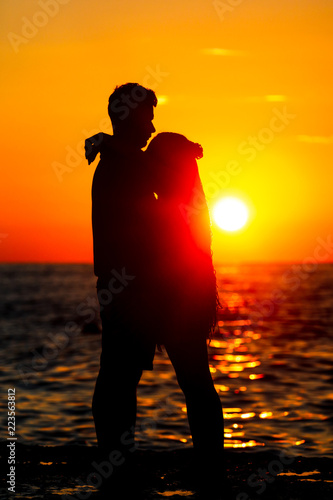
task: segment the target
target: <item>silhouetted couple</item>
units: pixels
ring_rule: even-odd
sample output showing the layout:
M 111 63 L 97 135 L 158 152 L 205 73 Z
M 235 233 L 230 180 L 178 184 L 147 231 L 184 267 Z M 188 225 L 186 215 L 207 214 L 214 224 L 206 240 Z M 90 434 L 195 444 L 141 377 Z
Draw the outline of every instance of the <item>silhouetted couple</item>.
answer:
M 210 220 L 196 160 L 202 156 L 202 148 L 179 134 L 161 132 L 150 143 L 146 151 L 142 151 L 155 129 L 152 123 L 157 100 L 154 92 L 135 83 L 129 83 L 116 88 L 110 97 L 108 109 L 113 128 L 113 136 L 100 133 L 86 141 L 86 156 L 90 164 L 99 152 L 100 160 L 94 175 L 92 190 L 92 214 L 94 257 L 94 271 L 97 277 L 97 292 L 101 310 L 102 330 L 102 349 L 100 367 L 92 403 L 93 414 L 99 447 L 107 458 L 116 449 L 125 463 L 117 469 L 128 470 L 134 448 L 134 433 L 136 417 L 136 390 L 143 370 L 152 370 L 156 345 L 163 345 L 174 367 L 179 384 L 186 398 L 187 412 L 196 457 L 198 474 L 208 481 L 220 473 L 219 484 L 223 475 L 223 417 L 221 404 L 210 374 L 207 352 L 207 340 L 215 326 L 217 302 L 216 279 L 212 261 Z

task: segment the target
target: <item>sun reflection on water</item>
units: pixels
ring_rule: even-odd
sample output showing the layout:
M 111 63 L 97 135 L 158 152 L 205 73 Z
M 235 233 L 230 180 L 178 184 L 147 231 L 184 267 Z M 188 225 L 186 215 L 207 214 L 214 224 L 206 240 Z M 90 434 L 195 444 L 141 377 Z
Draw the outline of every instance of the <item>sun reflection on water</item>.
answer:
M 252 371 L 261 366 L 260 351 L 255 349 L 255 342 L 261 339 L 261 334 L 254 329 L 251 320 L 243 315 L 246 310 L 246 305 L 242 295 L 226 288 L 220 298 L 224 306 L 218 324 L 218 333 L 221 337 L 221 341 L 217 337 L 210 341 L 209 350 L 210 370 L 214 379 L 216 389 L 221 396 L 223 404 L 224 393 L 226 397 L 231 392 L 235 395 L 245 394 L 249 390 L 248 383 L 256 382 L 264 378 L 265 374 Z M 274 419 L 273 412 L 268 409 L 261 409 L 261 411 L 243 411 L 241 407 L 227 407 L 223 406 L 224 419 L 230 423 L 225 429 L 225 448 L 249 448 L 265 446 L 265 444 L 255 439 L 246 439 L 247 433 L 240 421 L 246 422 L 257 419 Z M 233 381 L 232 386 L 219 383 L 222 376 L 226 376 Z M 281 413 L 280 418 L 287 415 Z M 238 388 L 236 382 L 238 378 L 239 382 Z
M 281 279 L 290 266 L 251 265 L 217 268 L 217 274 L 223 307 L 219 313 L 217 333 L 208 344 L 210 370 L 224 410 L 226 447 L 243 448 L 289 449 L 295 447 L 292 451 L 310 456 L 331 456 L 333 452 L 330 428 L 333 395 L 332 388 L 332 288 L 333 267 L 321 266 L 293 293 L 283 287 L 287 298 L 284 303 L 274 305 L 274 312 L 262 321 L 254 312 L 272 296 L 271 292 L 281 287 Z M 68 266 L 61 277 L 73 285 L 73 292 L 60 299 L 60 290 L 48 276 L 44 279 L 43 296 L 37 291 L 33 303 L 43 303 L 45 290 L 49 290 L 45 300 L 45 312 L 38 310 L 38 322 L 34 323 L 34 315 L 30 319 L 31 304 L 27 302 L 27 323 L 30 337 L 20 330 L 23 321 L 20 316 L 18 322 L 8 313 L 8 330 L 14 333 L 6 339 L 11 345 L 12 360 L 11 368 L 3 366 L 3 381 L 8 380 L 13 372 L 21 389 L 19 427 L 22 441 L 52 445 L 65 444 L 96 445 L 96 437 L 91 410 L 91 399 L 99 367 L 100 334 L 82 331 L 68 347 L 60 350 L 55 359 L 42 360 L 40 355 L 50 328 L 55 339 L 60 335 L 66 322 L 74 319 L 80 326 L 84 319 L 73 318 L 73 313 L 82 299 L 82 291 L 91 280 L 83 277 L 91 274 L 91 269 L 81 270 L 77 266 L 71 270 Z M 137 439 L 139 447 L 159 449 L 179 448 L 192 446 L 184 397 L 178 385 L 174 370 L 165 351 L 156 353 L 153 371 L 144 373 L 138 388 L 138 416 Z M 20 280 L 16 282 L 11 277 L 8 286 L 14 298 L 10 303 L 14 311 L 22 288 Z M 127 368 L 126 353 L 124 349 L 124 373 Z M 59 305 L 66 302 L 63 312 L 59 313 Z M 106 393 L 106 401 L 110 401 L 110 395 Z M 91 292 L 95 293 L 95 281 Z
M 332 450 L 326 438 L 328 425 L 324 421 L 330 417 L 325 409 L 330 407 L 332 391 L 324 375 L 323 360 L 330 366 L 331 345 L 325 341 L 325 353 L 316 334 L 309 333 L 308 324 L 318 324 L 318 319 L 312 321 L 314 309 L 304 309 L 302 298 L 295 294 L 281 307 L 281 313 L 276 306 L 272 315 L 264 318 L 257 314 L 259 306 L 266 303 L 271 291 L 279 286 L 279 274 L 283 273 L 284 268 L 268 268 L 264 266 L 245 266 L 232 268 L 224 267 L 217 271 L 222 308 L 219 312 L 216 332 L 208 344 L 209 365 L 214 384 L 222 403 L 225 428 L 225 447 L 230 448 L 253 448 L 266 446 L 267 449 L 290 449 L 296 453 L 301 452 L 291 447 L 302 447 L 301 453 L 318 453 L 320 441 L 325 442 L 326 453 Z M 157 438 L 165 439 L 161 446 L 168 446 L 165 437 L 171 433 L 166 430 L 172 428 L 173 442 L 181 444 L 186 439 L 189 446 L 192 442 L 188 426 L 185 401 L 178 387 L 174 372 L 165 354 L 164 360 L 155 359 L 155 364 L 164 377 L 165 385 L 154 405 L 163 404 L 164 394 L 171 399 L 166 412 L 162 409 L 154 414 L 161 418 L 162 429 Z M 150 388 L 156 389 L 158 375 L 146 373 L 145 378 Z M 313 389 L 310 397 L 316 404 L 307 403 L 309 388 Z M 152 408 L 141 416 L 145 418 L 154 413 Z M 299 313 L 306 316 L 302 324 L 299 320 Z M 143 445 L 149 444 L 143 435 Z M 306 289 L 307 295 L 312 294 L 311 289 Z M 318 373 L 318 378 L 314 377 L 313 373 Z M 316 357 L 313 363 L 314 351 Z

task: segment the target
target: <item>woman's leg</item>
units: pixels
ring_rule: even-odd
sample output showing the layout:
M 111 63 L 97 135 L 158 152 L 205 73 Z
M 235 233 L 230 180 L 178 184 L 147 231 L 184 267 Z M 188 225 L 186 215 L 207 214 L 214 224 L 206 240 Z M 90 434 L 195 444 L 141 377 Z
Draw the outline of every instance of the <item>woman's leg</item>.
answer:
M 224 429 L 223 414 L 220 399 L 215 389 L 209 368 L 207 349 L 207 341 L 203 338 L 193 338 L 186 342 L 174 341 L 166 342 L 165 347 L 175 370 L 178 382 L 185 396 L 187 408 L 188 419 L 193 441 L 194 448 L 200 455 L 208 453 L 218 456 L 222 456 L 224 444 Z
M 233 498 L 226 482 L 226 471 L 224 457 L 224 427 L 222 407 L 219 397 L 215 389 L 209 368 L 206 339 L 202 338 L 192 338 L 186 342 L 169 341 L 164 344 L 175 370 L 180 387 L 184 393 L 186 401 L 188 419 L 193 441 L 195 458 L 192 478 L 197 487 L 201 490 L 205 498 L 216 499 Z

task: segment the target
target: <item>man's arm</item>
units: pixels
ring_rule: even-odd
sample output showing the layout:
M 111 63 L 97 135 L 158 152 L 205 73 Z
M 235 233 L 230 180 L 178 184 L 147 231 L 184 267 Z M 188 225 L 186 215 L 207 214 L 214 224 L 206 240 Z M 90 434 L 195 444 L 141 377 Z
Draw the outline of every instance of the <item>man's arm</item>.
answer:
M 101 132 L 85 140 L 85 156 L 88 161 L 89 166 L 93 161 L 94 161 L 97 155 L 97 154 L 101 152 L 101 147 L 103 143 L 110 139 L 111 135 Z

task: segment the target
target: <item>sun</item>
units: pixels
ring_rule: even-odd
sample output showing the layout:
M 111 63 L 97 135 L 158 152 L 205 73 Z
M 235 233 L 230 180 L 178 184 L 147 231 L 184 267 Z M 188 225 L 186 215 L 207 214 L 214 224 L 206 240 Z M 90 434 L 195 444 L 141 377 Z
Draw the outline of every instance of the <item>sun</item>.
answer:
M 238 230 L 245 226 L 246 222 L 248 221 L 249 213 L 248 209 L 244 203 L 240 199 L 233 197 L 225 197 L 216 203 L 213 209 L 213 216 L 214 220 L 219 227 L 224 230 L 233 232 Z

